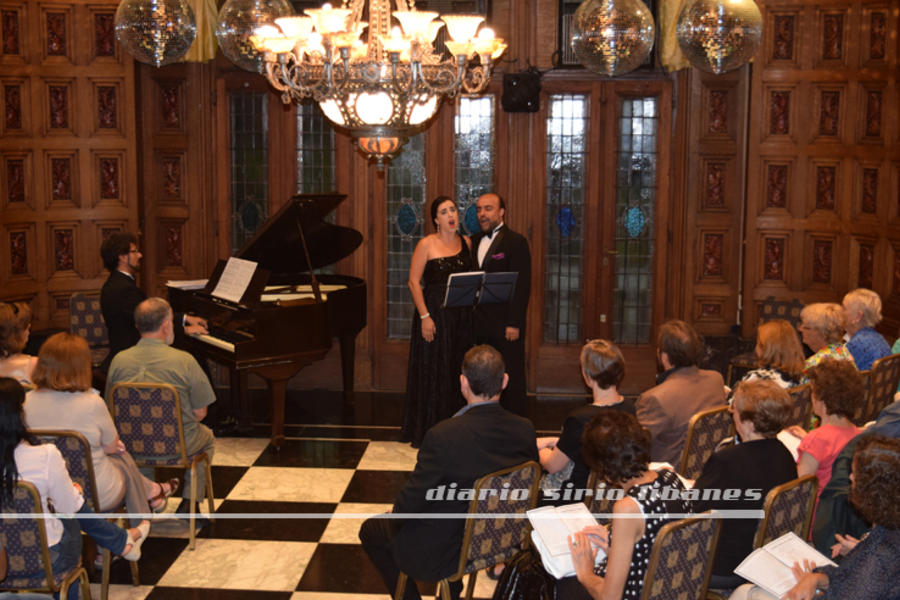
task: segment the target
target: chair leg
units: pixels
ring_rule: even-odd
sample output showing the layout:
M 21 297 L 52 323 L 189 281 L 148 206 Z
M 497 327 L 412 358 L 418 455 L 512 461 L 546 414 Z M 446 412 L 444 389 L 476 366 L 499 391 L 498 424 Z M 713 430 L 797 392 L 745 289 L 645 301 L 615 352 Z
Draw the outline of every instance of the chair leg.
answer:
M 101 587 L 101 600 L 107 600 L 108 598 L 111 563 L 111 551 L 104 549 L 102 551 L 102 564 Z
M 451 600 L 451 596 L 448 579 L 445 578 L 439 581 L 438 588 L 436 591 L 435 600 Z
M 190 497 L 189 518 L 189 548 L 192 552 L 195 548 L 195 533 L 196 489 L 196 474 L 197 476 L 196 462 L 191 467 Z
M 211 461 L 207 458 L 205 466 L 206 470 L 206 492 L 208 512 L 210 521 L 214 520 L 213 513 L 214 515 L 214 498 L 211 467 Z
M 466 587 L 465 600 L 472 600 L 478 571 L 474 571 L 469 574 Z M 492 566 L 488 568 L 493 568 Z
M 82 600 L 92 600 L 92 597 L 88 575 L 86 570 L 82 567 L 80 575 L 82 594 Z
M 140 581 L 138 565 L 137 561 L 129 562 L 131 571 L 132 577 L 133 586 L 140 586 Z
M 397 583 L 394 596 L 394 600 L 402 600 L 405 592 L 405 588 L 407 583 L 407 578 L 406 574 L 401 571 L 398 576 Z

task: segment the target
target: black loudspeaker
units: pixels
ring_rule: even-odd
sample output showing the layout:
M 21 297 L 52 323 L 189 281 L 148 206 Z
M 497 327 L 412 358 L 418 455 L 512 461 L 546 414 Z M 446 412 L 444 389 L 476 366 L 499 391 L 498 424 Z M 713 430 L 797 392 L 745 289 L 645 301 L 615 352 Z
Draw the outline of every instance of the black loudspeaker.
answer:
M 503 94 L 501 100 L 502 108 L 507 112 L 536 112 L 540 110 L 541 72 L 533 66 L 518 73 L 512 73 L 504 74 L 503 81 Z

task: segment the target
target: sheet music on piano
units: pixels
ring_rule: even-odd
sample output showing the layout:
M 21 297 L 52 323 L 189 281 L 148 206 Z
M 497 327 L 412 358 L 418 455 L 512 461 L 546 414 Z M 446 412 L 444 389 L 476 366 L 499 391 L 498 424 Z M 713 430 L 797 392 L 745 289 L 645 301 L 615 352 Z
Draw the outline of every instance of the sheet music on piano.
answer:
M 214 289 L 212 295 L 218 298 L 239 304 L 251 281 L 257 266 L 256 262 L 234 257 L 229 257 L 221 276 Z

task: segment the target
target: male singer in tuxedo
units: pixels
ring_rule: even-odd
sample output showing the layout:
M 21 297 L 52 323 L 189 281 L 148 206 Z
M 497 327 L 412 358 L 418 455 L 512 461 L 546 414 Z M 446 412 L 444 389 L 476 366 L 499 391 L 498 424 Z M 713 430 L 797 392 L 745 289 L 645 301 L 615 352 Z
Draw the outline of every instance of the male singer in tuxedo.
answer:
M 525 238 L 507 227 L 504 222 L 505 202 L 498 194 L 486 193 L 477 200 L 477 215 L 481 231 L 472 238 L 478 269 L 487 272 L 518 272 L 513 298 L 506 304 L 479 304 L 475 311 L 475 343 L 492 345 L 501 352 L 509 375 L 509 384 L 501 396 L 501 404 L 508 410 L 522 416 L 527 416 L 527 407 L 525 365 L 525 348 L 526 314 L 530 291 L 531 263 L 529 246 Z
M 136 284 L 136 274 L 139 269 L 142 255 L 137 245 L 137 238 L 131 233 L 115 233 L 105 240 L 101 247 L 101 256 L 105 267 L 109 270 L 110 274 L 102 288 L 100 297 L 101 309 L 108 332 L 110 347 L 109 353 L 101 368 L 105 374 L 108 369 L 111 361 L 117 353 L 135 345 L 141 337 L 134 323 L 134 312 L 137 306 L 148 297 Z M 199 317 L 176 314 L 175 319 L 175 334 L 207 333 L 205 320 Z

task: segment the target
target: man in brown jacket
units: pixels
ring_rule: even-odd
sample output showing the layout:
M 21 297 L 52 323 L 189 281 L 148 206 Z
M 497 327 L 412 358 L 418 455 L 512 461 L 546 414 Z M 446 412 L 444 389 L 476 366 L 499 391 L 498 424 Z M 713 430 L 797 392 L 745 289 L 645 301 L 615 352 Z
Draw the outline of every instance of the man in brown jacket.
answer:
M 659 462 L 668 462 L 678 469 L 690 419 L 696 412 L 724 405 L 726 400 L 726 392 L 722 375 L 715 371 L 699 369 L 697 365 L 703 350 L 703 345 L 693 328 L 682 320 L 672 320 L 663 324 L 658 331 L 657 350 L 659 361 L 664 371 L 658 377 L 658 385 L 643 393 L 636 404 L 636 415 L 641 424 L 652 433 L 651 460 Z

